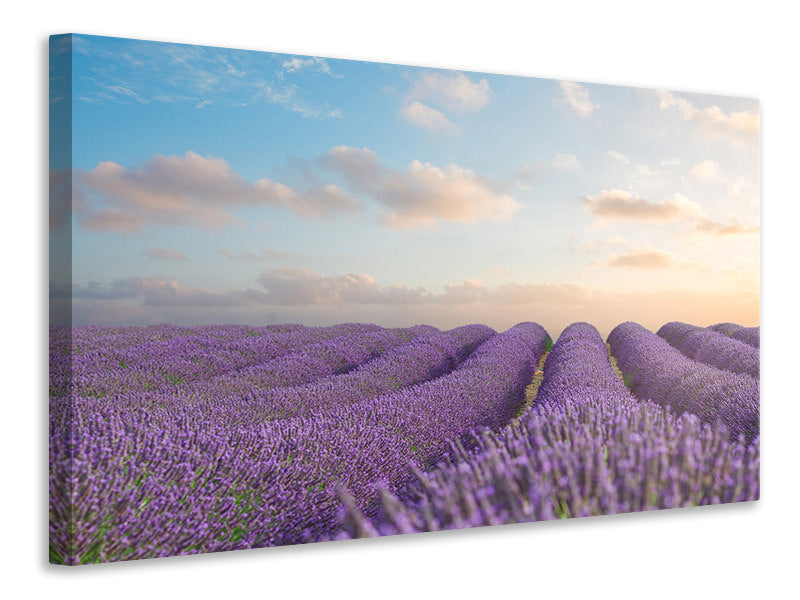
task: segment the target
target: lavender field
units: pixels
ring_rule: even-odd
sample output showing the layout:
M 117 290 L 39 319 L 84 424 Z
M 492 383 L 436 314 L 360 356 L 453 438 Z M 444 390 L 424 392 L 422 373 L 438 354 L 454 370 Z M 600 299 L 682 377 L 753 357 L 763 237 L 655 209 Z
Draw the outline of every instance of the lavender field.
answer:
M 671 321 L 655 332 L 629 321 L 616 326 L 605 341 L 592 324 L 575 322 L 553 339 L 538 323 L 524 322 L 500 333 L 484 325 L 467 325 L 446 331 L 425 325 L 393 329 L 349 323 L 324 328 L 295 325 L 246 326 L 50 327 L 50 561 L 70 565 L 244 549 L 321 541 L 754 500 L 759 498 L 759 330 L 724 322 L 707 328 Z

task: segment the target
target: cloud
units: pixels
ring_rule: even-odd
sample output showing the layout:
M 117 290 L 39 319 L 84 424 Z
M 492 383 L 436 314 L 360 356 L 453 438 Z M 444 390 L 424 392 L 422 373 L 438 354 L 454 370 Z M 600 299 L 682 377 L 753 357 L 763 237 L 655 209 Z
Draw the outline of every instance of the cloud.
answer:
M 555 155 L 551 163 L 552 168 L 560 172 L 572 172 L 578 170 L 580 163 L 578 159 L 574 154 L 568 153 Z
M 753 142 L 757 140 L 760 129 L 760 114 L 746 111 L 738 111 L 726 113 L 719 107 L 714 105 L 704 109 L 697 108 L 688 100 L 676 96 L 669 91 L 657 90 L 660 110 L 666 112 L 674 111 L 680 114 L 684 121 L 688 122 L 696 127 L 696 131 L 708 137 L 726 136 Z
M 555 338 L 565 326 L 576 321 L 592 322 L 605 337 L 619 322 L 633 320 L 654 331 L 669 319 L 708 325 L 725 320 L 755 326 L 759 319 L 758 271 L 756 261 L 748 276 L 730 277 L 733 284 L 730 289 L 649 288 L 645 291 L 619 291 L 587 287 L 571 283 L 531 282 L 508 282 L 491 288 L 470 279 L 446 285 L 439 293 L 397 285 L 380 286 L 368 275 L 322 275 L 304 271 L 277 270 L 266 273 L 261 279 L 270 288 L 217 291 L 185 287 L 173 280 L 157 278 L 134 278 L 115 281 L 107 285 L 91 284 L 75 287 L 76 295 L 73 299 L 68 286 L 51 286 L 56 307 L 63 308 L 61 324 L 143 325 L 166 322 L 182 325 L 225 323 L 261 324 L 298 322 L 308 325 L 329 325 L 342 322 L 373 322 L 385 327 L 406 326 L 425 322 L 444 329 L 470 322 L 484 323 L 501 331 L 521 321 L 537 321 Z
M 604 248 L 616 248 L 630 245 L 631 243 L 623 237 L 617 234 L 614 234 L 604 240 L 591 241 L 584 243 L 583 247 L 588 252 L 594 252 Z M 574 241 L 577 241 L 576 236 Z
M 657 190 L 662 190 L 666 186 L 673 186 L 676 179 L 673 169 L 681 163 L 676 159 L 662 159 L 652 166 L 638 161 L 620 152 L 612 150 L 607 152 L 609 168 L 614 171 L 623 173 L 628 181 L 627 190 L 634 194 L 645 195 Z
M 176 261 L 189 261 L 188 257 L 182 252 L 176 249 L 166 249 L 159 247 L 147 249 L 144 253 L 149 259 Z
M 735 220 L 728 224 L 723 224 L 707 219 L 699 219 L 693 224 L 689 230 L 692 233 L 698 233 L 709 234 L 721 237 L 756 234 L 760 232 L 760 227 L 755 225 L 746 225 L 739 223 Z
M 466 279 L 461 283 L 444 285 L 445 293 L 436 297 L 436 301 L 445 304 L 451 304 L 455 305 L 466 304 L 471 304 L 477 302 L 486 302 L 489 298 L 489 291 L 479 280 Z
M 564 81 L 559 81 L 561 96 L 562 100 L 568 104 L 581 118 L 587 119 L 593 116 L 594 112 L 601 105 L 594 104 L 591 100 L 588 90 L 576 82 Z
M 690 176 L 699 181 L 705 183 L 724 183 L 728 179 L 721 173 L 719 163 L 711 160 L 706 160 L 699 163 L 692 168 L 689 174 Z
M 498 286 L 490 292 L 489 301 L 494 304 L 505 305 L 541 304 L 545 305 L 556 304 L 561 306 L 568 305 L 578 305 L 591 302 L 592 293 L 584 287 L 569 283 L 554 284 L 549 282 L 535 283 L 510 282 Z
M 326 74 L 332 77 L 337 77 L 332 73 L 328 64 L 324 58 L 312 57 L 303 58 L 296 56 L 283 61 L 282 66 L 285 73 L 291 73 L 305 70 L 309 70 Z
M 410 289 L 400 285 L 390 286 L 380 289 L 371 274 L 349 274 L 338 276 L 326 276 L 302 269 L 281 268 L 266 272 L 257 280 L 265 291 L 267 302 L 274 305 L 296 305 L 349 303 L 356 304 L 399 304 L 414 303 L 431 295 L 421 288 Z
M 296 190 L 267 178 L 250 183 L 233 170 L 223 159 L 208 156 L 204 157 L 190 151 L 183 156 L 155 156 L 139 168 L 129 170 L 111 161 L 99 163 L 92 171 L 75 171 L 75 179 L 79 200 L 74 208 L 79 222 L 86 229 L 134 232 L 153 225 L 216 228 L 240 221 L 233 212 L 237 209 L 248 206 L 268 206 L 291 210 L 301 217 L 324 218 L 340 214 L 353 214 L 360 211 L 361 203 L 333 184 L 302 190 Z
M 342 111 L 316 98 L 297 84 L 297 77 L 290 84 L 285 81 L 286 74 L 299 72 L 322 73 L 336 78 L 325 59 L 313 57 L 287 57 L 281 54 L 167 43 L 155 43 L 136 40 L 106 38 L 102 40 L 72 35 L 73 45 L 80 53 L 81 65 L 91 71 L 91 77 L 80 78 L 76 85 L 76 100 L 93 104 L 134 103 L 148 104 L 153 103 L 184 104 L 198 108 L 211 104 L 226 107 L 239 107 L 263 103 L 274 104 L 309 119 L 340 118 Z
M 433 293 L 421 287 L 410 288 L 398 283 L 381 287 L 370 274 L 323 275 L 303 269 L 277 268 L 263 273 L 258 279 L 259 289 L 212 291 L 200 288 L 186 288 L 176 280 L 157 277 L 144 277 L 120 279 L 103 286 L 96 282 L 74 286 L 71 291 L 73 299 L 110 301 L 139 299 L 143 306 L 177 307 L 263 307 L 329 305 L 393 305 L 397 306 L 430 305 L 458 306 L 485 303 L 498 306 L 510 306 L 532 304 L 579 304 L 591 301 L 592 293 L 578 285 L 568 284 L 508 282 L 489 289 L 478 280 L 467 279 L 459 283 L 445 284 L 441 293 Z M 70 298 L 70 289 L 51 285 L 51 296 Z
M 645 245 L 625 253 L 612 255 L 607 261 L 594 261 L 593 265 L 603 265 L 611 267 L 627 267 L 643 269 L 658 269 L 672 266 L 677 263 L 671 254 L 656 249 L 648 245 Z
M 451 164 L 441 168 L 426 162 L 412 161 L 404 171 L 391 169 L 382 164 L 374 152 L 366 148 L 358 149 L 345 146 L 337 146 L 320 158 L 320 164 L 341 174 L 355 190 L 365 194 L 382 207 L 381 223 L 389 227 L 412 228 L 433 225 L 438 221 L 473 222 L 486 220 L 497 221 L 508 219 L 519 206 L 516 201 L 498 191 L 499 185 L 489 178 L 478 175 L 471 170 Z
M 77 299 L 106 300 L 132 299 L 139 298 L 144 306 L 173 307 L 202 307 L 209 308 L 232 307 L 253 307 L 268 304 L 268 297 L 263 291 L 252 289 L 217 292 L 199 288 L 185 288 L 176 280 L 154 277 L 139 277 L 116 280 L 107 285 L 102 285 L 96 282 L 73 286 L 72 297 Z
M 401 109 L 401 113 L 405 119 L 411 123 L 433 132 L 441 131 L 451 135 L 458 135 L 459 129 L 445 114 L 418 101 L 415 101 L 406 105 Z
M 523 184 L 530 184 L 537 176 L 547 174 L 554 174 L 559 175 L 574 172 L 580 170 L 580 160 L 573 154 L 569 153 L 555 154 L 550 160 L 537 160 L 518 169 L 516 175 L 518 183 Z
M 268 207 L 289 210 L 303 218 L 329 218 L 339 215 L 353 216 L 363 210 L 363 201 L 335 184 L 317 182 L 317 173 L 307 169 L 305 187 L 293 188 L 265 177 L 251 184 L 233 170 L 223 159 L 208 156 L 204 157 L 190 151 L 183 156 L 155 156 L 138 168 L 129 169 L 110 161 L 102 162 L 90 171 L 76 171 L 73 176 L 76 183 L 73 207 L 78 223 L 87 230 L 137 232 L 149 226 L 183 226 L 218 228 L 242 222 L 236 213 L 244 207 Z M 337 146 L 319 158 L 315 166 L 337 172 L 351 190 L 364 195 L 382 207 L 380 222 L 389 227 L 411 228 L 431 225 L 439 221 L 469 222 L 505 220 L 519 207 L 515 200 L 499 191 L 501 184 L 454 164 L 441 167 L 415 160 L 403 171 L 387 168 L 372 150 Z
M 760 197 L 759 191 L 757 187 L 753 185 L 747 177 L 740 176 L 728 185 L 728 193 L 734 198 L 747 200 L 747 204 L 752 207 L 756 207 L 759 205 Z
M 483 303 L 501 306 L 556 303 L 565 304 L 578 304 L 590 301 L 591 293 L 578 285 L 567 284 L 507 282 L 491 289 L 477 280 L 467 279 L 462 282 L 443 285 L 444 292 L 437 294 L 420 287 L 410 288 L 397 284 L 379 288 L 373 276 L 366 274 L 350 274 L 339 276 L 326 276 L 303 270 L 296 270 L 284 268 L 270 271 L 262 275 L 259 282 L 266 291 L 270 303 L 278 305 L 343 304 L 442 305 L 468 305 Z
M 702 208 L 682 194 L 675 194 L 659 202 L 652 202 L 639 197 L 634 197 L 631 193 L 617 189 L 613 189 L 591 197 L 586 197 L 584 201 L 586 210 L 593 215 L 604 219 L 658 223 L 679 221 L 687 219 L 695 219 L 703 217 Z
M 234 261 L 251 262 L 265 262 L 269 260 L 284 260 L 295 257 L 294 255 L 284 252 L 268 248 L 263 248 L 259 253 L 247 252 L 243 252 L 239 254 L 235 254 L 224 248 L 219 248 L 218 253 L 227 258 Z
M 607 152 L 608 156 L 612 158 L 617 164 L 627 165 L 631 162 L 630 158 L 623 154 L 616 151 L 611 150 Z
M 758 226 L 740 224 L 736 215 L 731 215 L 731 223 L 725 224 L 709 219 L 698 204 L 681 194 L 675 194 L 659 202 L 652 202 L 642 198 L 633 196 L 631 193 L 615 189 L 610 191 L 604 191 L 597 196 L 584 198 L 585 209 L 591 214 L 601 219 L 650 223 L 687 222 L 686 232 L 694 234 L 707 234 L 717 236 L 729 236 L 753 234 L 761 231 Z
M 422 73 L 412 86 L 410 97 L 419 100 L 428 99 L 446 110 L 458 113 L 474 112 L 481 109 L 491 100 L 493 93 L 487 79 L 481 79 L 475 82 L 462 73 L 450 75 L 433 71 L 427 71 Z

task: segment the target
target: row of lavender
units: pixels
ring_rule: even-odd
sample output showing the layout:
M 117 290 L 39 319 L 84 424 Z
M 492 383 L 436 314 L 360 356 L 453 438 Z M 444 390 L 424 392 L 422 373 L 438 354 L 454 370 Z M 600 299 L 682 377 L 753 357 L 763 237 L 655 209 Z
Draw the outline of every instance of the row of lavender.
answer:
M 356 337 L 370 337 L 367 360 L 348 372 L 318 378 L 301 376 L 301 386 L 275 387 L 274 368 L 292 349 L 313 348 L 313 338 L 293 346 L 280 336 L 305 335 L 304 329 L 258 333 L 268 351 L 245 352 L 206 372 L 216 374 L 208 383 L 188 377 L 188 382 L 147 390 L 147 379 L 130 378 L 126 389 L 122 378 L 104 393 L 79 385 L 51 396 L 51 560 L 70 564 L 162 556 L 294 543 L 331 536 L 338 529 L 335 484 L 342 483 L 352 491 L 357 507 L 368 515 L 375 511 L 375 481 L 391 489 L 401 489 L 410 477 L 409 464 L 423 468 L 438 462 L 452 440 L 464 439 L 475 426 L 501 427 L 513 417 L 538 360 L 550 339 L 539 325 L 525 323 L 499 334 L 484 326 L 466 326 L 446 333 L 420 327 L 404 333 L 408 341 L 398 344 L 382 338 L 381 331 L 352 330 Z M 126 344 L 116 332 L 108 356 L 144 356 L 157 367 L 164 353 L 150 344 L 175 342 L 179 348 L 187 336 L 173 335 L 161 340 L 144 339 L 137 330 L 137 343 Z M 80 356 L 91 356 L 86 364 L 114 373 L 114 365 L 101 361 L 102 344 L 87 344 L 90 350 L 78 355 L 77 370 L 92 377 L 92 368 L 81 365 Z M 271 387 L 249 392 L 253 370 L 270 372 Z M 329 341 L 348 331 L 327 332 Z
M 98 397 L 128 394 L 131 390 L 181 392 L 194 385 L 194 392 L 219 393 L 215 386 L 244 390 L 263 385 L 292 385 L 309 381 L 322 376 L 345 371 L 395 346 L 419 336 L 439 332 L 434 327 L 426 326 L 387 330 L 374 325 L 343 324 L 325 328 L 293 326 L 271 329 L 234 326 L 229 334 L 219 327 L 187 329 L 162 326 L 152 328 L 127 328 L 118 333 L 103 333 L 103 329 L 93 328 L 100 340 L 108 340 L 110 345 L 105 347 L 80 327 L 70 338 L 70 329 L 57 329 L 51 332 L 51 389 L 57 394 L 69 390 L 77 395 Z M 127 333 L 132 340 L 124 340 Z
M 740 325 L 731 323 L 720 323 L 707 328 L 719 332 L 727 336 L 750 345 L 756 348 L 760 348 L 760 326 L 750 327 L 744 327 Z
M 608 337 L 610 348 L 626 378 L 627 383 L 639 399 L 652 401 L 671 408 L 678 414 L 685 412 L 695 414 L 704 422 L 712 424 L 718 422 L 724 424 L 732 438 L 752 442 L 759 434 L 760 384 L 758 378 L 717 368 L 689 358 L 663 338 L 635 323 L 627 322 L 617 326 Z
M 360 537 L 604 514 L 757 499 L 759 495 L 759 441 L 757 436 L 749 446 L 730 440 L 729 430 L 717 419 L 712 427 L 688 412 L 681 415 L 648 401 L 638 402 L 613 371 L 605 345 L 596 330 L 587 323 L 575 323 L 563 332 L 546 361 L 544 378 L 534 405 L 517 425 L 497 435 L 490 430 L 477 431 L 469 448 L 455 442 L 450 458 L 428 472 L 416 470 L 414 480 L 397 493 L 385 488 L 380 493 L 381 506 L 376 516 L 366 515 L 344 487 L 341 491 L 344 531 L 339 537 Z M 663 341 L 637 325 L 625 323 L 612 332 L 610 340 L 623 354 L 633 348 L 620 342 L 632 337 Z M 693 362 L 702 373 L 703 367 L 691 360 L 671 354 L 672 363 L 683 363 L 685 375 Z
M 680 322 L 670 322 L 661 327 L 657 333 L 671 345 L 688 357 L 711 366 L 737 373 L 745 374 L 758 378 L 760 374 L 760 351 L 757 345 L 751 345 L 733 337 L 711 328 L 704 328 Z M 756 331 L 760 328 L 751 328 Z

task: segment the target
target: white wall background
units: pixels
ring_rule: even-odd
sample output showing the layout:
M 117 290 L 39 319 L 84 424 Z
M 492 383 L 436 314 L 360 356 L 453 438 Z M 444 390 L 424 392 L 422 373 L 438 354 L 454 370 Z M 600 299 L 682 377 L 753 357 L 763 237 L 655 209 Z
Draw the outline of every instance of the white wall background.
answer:
M 4 5 L 2 121 L 3 207 L 2 231 L 4 332 L 3 346 L 1 536 L 3 587 L 9 597 L 100 598 L 369 597 L 553 597 L 625 598 L 774 597 L 796 594 L 798 515 L 798 394 L 795 383 L 798 332 L 796 267 L 798 227 L 798 106 L 796 21 L 775 2 L 740 4 L 677 0 L 666 3 L 612 1 L 550 2 L 545 7 L 502 0 L 480 2 L 372 1 L 221 2 L 148 0 L 108 2 L 15 2 Z M 402 537 L 67 569 L 47 566 L 46 280 L 47 35 L 64 31 L 451 68 L 756 97 L 762 101 L 763 444 L 762 499 L 759 503 Z

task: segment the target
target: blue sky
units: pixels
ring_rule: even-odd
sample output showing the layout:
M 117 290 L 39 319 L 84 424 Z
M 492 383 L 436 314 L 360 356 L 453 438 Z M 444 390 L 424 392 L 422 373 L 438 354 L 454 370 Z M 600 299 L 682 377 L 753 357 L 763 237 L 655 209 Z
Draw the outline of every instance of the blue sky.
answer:
M 667 321 L 757 323 L 759 314 L 759 105 L 754 100 L 635 88 L 76 35 L 51 40 L 51 112 L 71 103 L 73 131 L 71 161 L 51 151 L 51 180 L 70 172 L 74 189 L 68 217 L 52 219 L 51 250 L 72 242 L 72 313 L 74 324 L 227 323 L 372 321 L 385 325 L 486 323 L 500 330 L 522 320 L 540 321 L 554 335 L 570 322 L 587 319 L 604 331 L 627 319 L 655 328 Z M 71 92 L 57 75 L 71 57 Z M 51 150 L 64 131 L 51 125 Z M 58 193 L 50 210 L 58 217 Z

